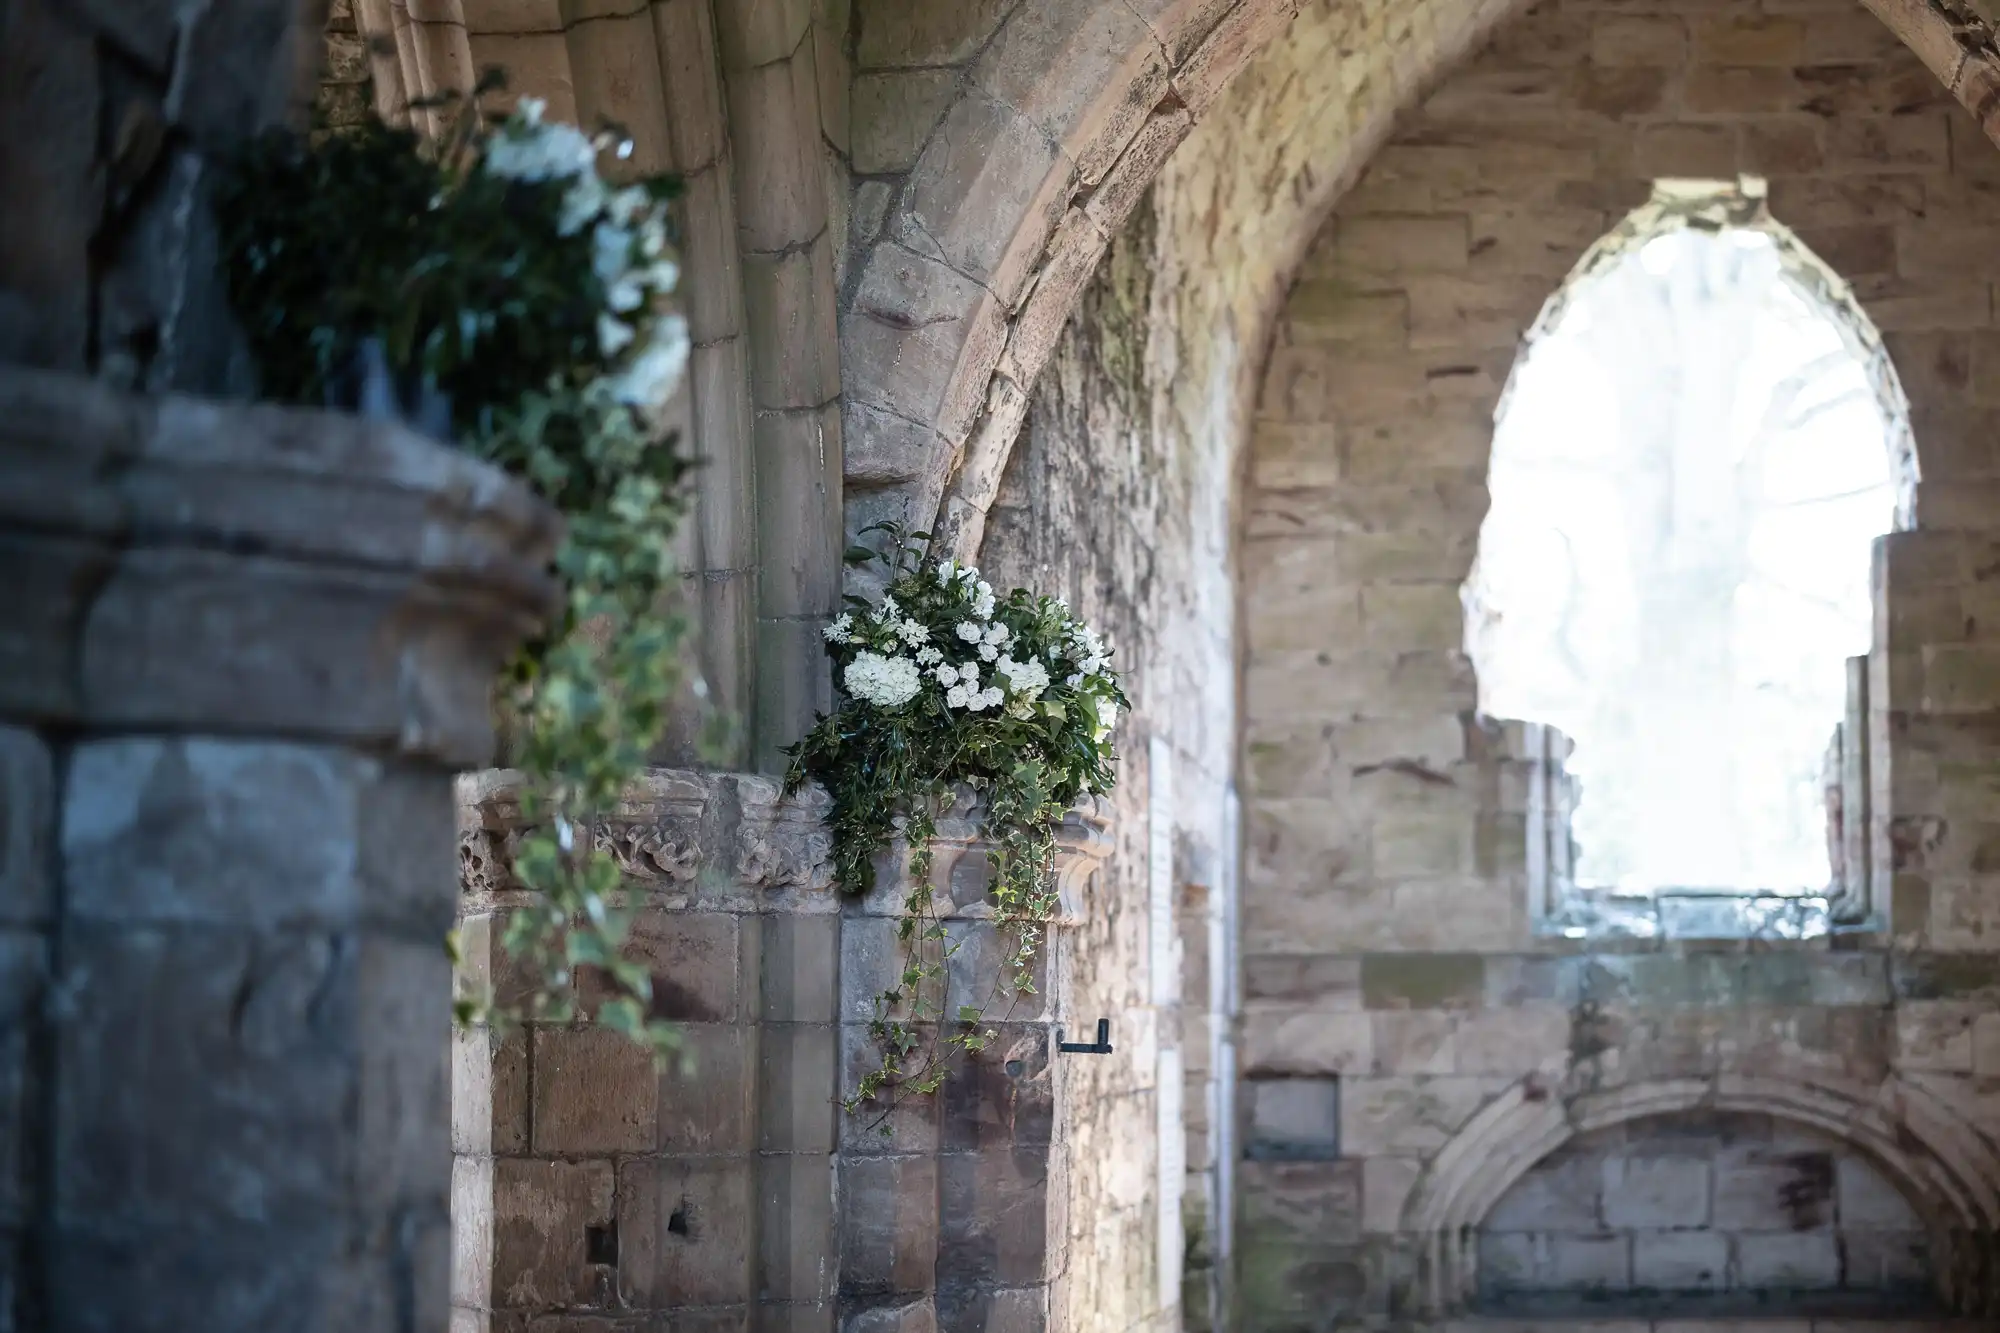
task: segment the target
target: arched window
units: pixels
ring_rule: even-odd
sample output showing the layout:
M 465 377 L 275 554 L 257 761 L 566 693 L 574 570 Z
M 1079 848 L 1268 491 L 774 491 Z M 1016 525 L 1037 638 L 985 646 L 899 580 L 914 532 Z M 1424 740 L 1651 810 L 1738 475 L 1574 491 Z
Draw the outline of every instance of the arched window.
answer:
M 1874 539 L 1908 518 L 1916 477 L 1905 402 L 1881 343 L 1840 280 L 1765 211 L 1761 181 L 1659 183 L 1652 200 L 1592 249 L 1547 307 L 1530 336 L 1496 416 L 1489 511 L 1466 596 L 1468 649 L 1477 667 L 1483 713 L 1553 727 L 1566 737 L 1571 846 L 1550 861 L 1565 890 L 1600 905 L 1622 903 L 1643 934 L 1661 898 L 1704 898 L 1711 923 L 1721 898 L 1764 901 L 1813 902 L 1830 892 L 1827 756 L 1848 708 L 1848 659 L 1870 650 L 1870 556 Z

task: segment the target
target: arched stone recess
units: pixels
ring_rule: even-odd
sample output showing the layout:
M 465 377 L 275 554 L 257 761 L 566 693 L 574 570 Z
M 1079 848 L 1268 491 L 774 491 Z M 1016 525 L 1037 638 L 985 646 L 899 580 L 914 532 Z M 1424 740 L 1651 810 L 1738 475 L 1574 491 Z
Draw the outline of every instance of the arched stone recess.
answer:
M 1474 1235 L 1481 1222 L 1515 1183 L 1577 1136 L 1628 1123 L 1691 1112 L 1760 1115 L 1817 1131 L 1858 1152 L 1905 1196 L 1929 1232 L 1940 1299 L 1960 1315 L 2000 1313 L 2000 1158 L 1989 1139 L 1918 1083 L 1896 1075 L 1875 1086 L 1827 1077 L 1821 1070 L 1766 1064 L 1756 1074 L 1727 1072 L 1639 1081 L 1611 1088 L 1585 1087 L 1559 1095 L 1533 1076 L 1513 1085 L 1466 1123 L 1427 1164 L 1402 1209 L 1402 1239 L 1411 1254 L 1410 1314 L 1427 1319 L 1462 1313 L 1474 1295 L 1477 1273 Z

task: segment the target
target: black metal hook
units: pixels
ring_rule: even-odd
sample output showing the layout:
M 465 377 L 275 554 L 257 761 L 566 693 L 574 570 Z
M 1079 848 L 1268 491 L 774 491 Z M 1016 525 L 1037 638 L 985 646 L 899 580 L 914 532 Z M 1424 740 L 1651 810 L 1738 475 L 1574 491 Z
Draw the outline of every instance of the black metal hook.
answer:
M 1110 1024 L 1108 1019 L 1100 1018 L 1097 1023 L 1096 1041 L 1091 1043 L 1063 1042 L 1062 1037 L 1062 1030 L 1059 1026 L 1056 1031 L 1058 1050 L 1063 1053 L 1108 1054 L 1114 1053 L 1110 1040 Z

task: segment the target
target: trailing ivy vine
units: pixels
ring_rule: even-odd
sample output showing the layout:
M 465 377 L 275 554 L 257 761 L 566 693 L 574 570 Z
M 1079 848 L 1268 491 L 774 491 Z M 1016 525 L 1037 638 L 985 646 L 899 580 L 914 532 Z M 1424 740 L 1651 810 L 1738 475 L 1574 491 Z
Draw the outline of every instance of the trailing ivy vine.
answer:
M 266 397 L 416 417 L 441 404 L 435 429 L 523 480 L 564 514 L 568 527 L 554 563 L 566 596 L 561 619 L 520 654 L 499 685 L 513 763 L 524 771 L 523 834 L 511 869 L 533 903 L 509 916 L 503 946 L 538 978 L 525 1016 L 567 1022 L 589 1006 L 597 1020 L 666 1054 L 677 1046 L 674 1027 L 651 1016 L 651 975 L 625 952 L 634 914 L 616 862 L 597 846 L 596 823 L 640 772 L 664 731 L 687 627 L 673 609 L 672 534 L 682 514 L 685 463 L 662 419 L 688 360 L 687 326 L 672 305 L 679 274 L 669 235 L 670 176 L 616 186 L 599 177 L 600 159 L 629 157 L 628 141 L 544 121 L 542 104 L 525 99 L 505 118 L 481 110 L 495 76 L 453 106 L 449 129 L 433 143 L 376 121 L 338 132 L 272 133 L 252 142 L 216 194 L 230 294 L 255 352 Z M 459 1018 L 505 1020 L 489 993 L 460 997 Z
M 895 983 L 876 997 L 871 1030 L 882 1056 L 846 1099 L 848 1110 L 939 1089 L 957 1052 L 976 1053 L 989 1043 L 988 998 L 952 1000 L 945 970 L 953 950 L 931 880 L 939 818 L 963 787 L 980 799 L 980 834 L 989 846 L 992 921 L 1006 947 L 1001 975 L 1018 993 L 1033 992 L 1032 963 L 1058 904 L 1053 880 L 1057 828 L 1081 796 L 1109 791 L 1116 779 L 1111 731 L 1126 698 L 1103 641 L 1059 600 L 1017 589 L 999 600 L 977 570 L 929 555 L 929 535 L 878 524 L 887 541 L 881 553 L 860 546 L 847 553 L 851 562 L 880 561 L 889 580 L 878 600 L 848 596 L 845 611 L 825 632 L 842 699 L 789 753 L 788 792 L 815 778 L 830 792 L 836 879 L 849 892 L 866 893 L 875 885 L 875 859 L 900 837 L 908 849 L 908 884 L 896 928 L 902 964 Z

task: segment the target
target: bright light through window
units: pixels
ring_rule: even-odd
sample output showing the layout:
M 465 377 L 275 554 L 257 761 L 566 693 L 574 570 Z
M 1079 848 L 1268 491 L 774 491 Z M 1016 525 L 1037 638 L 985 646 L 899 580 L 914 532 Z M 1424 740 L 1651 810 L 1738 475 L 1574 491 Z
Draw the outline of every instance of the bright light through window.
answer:
M 1580 278 L 1518 364 L 1495 431 L 1489 512 L 1467 597 L 1468 635 L 1486 715 L 1554 725 L 1573 739 L 1575 887 L 1625 894 L 1678 891 L 1819 894 L 1829 886 L 1825 768 L 1829 744 L 1846 711 L 1845 659 L 1869 650 L 1871 541 L 1895 525 L 1901 481 L 1893 464 L 1902 419 L 1879 393 L 1881 370 L 1797 269 L 1774 227 L 1668 229 Z

